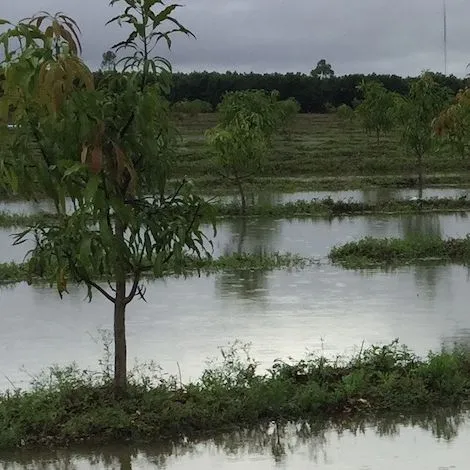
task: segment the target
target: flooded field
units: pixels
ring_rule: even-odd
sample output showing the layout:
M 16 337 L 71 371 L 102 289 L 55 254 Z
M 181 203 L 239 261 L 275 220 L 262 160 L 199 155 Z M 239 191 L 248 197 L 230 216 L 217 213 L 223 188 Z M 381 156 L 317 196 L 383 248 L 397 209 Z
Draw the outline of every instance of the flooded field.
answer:
M 332 246 L 366 236 L 397 237 L 420 234 L 461 237 L 470 232 L 470 221 L 466 213 L 387 216 L 363 216 L 329 220 L 321 219 L 283 220 L 269 219 L 227 220 L 220 223 L 213 244 L 214 256 L 233 253 L 291 252 L 318 259 L 318 264 L 303 270 L 264 272 L 227 272 L 184 279 L 172 277 L 147 283 L 147 302 L 134 301 L 128 311 L 128 347 L 130 362 L 154 360 L 170 374 L 181 373 L 183 380 L 197 379 L 206 365 L 206 359 L 218 355 L 218 348 L 238 340 L 251 344 L 251 353 L 259 362 L 261 371 L 278 358 L 301 358 L 308 353 L 323 353 L 329 356 L 354 354 L 364 344 L 387 343 L 397 338 L 420 354 L 456 343 L 470 345 L 470 272 L 466 267 L 451 265 L 410 266 L 388 271 L 378 270 L 348 271 L 329 265 L 326 256 Z M 7 469 L 110 469 L 131 470 L 152 468 L 177 469 L 235 468 L 252 469 L 284 468 L 294 470 L 309 467 L 343 469 L 449 469 L 466 468 L 470 422 L 466 414 L 453 416 L 434 416 L 418 419 L 365 424 L 354 431 L 327 427 L 320 433 L 291 425 L 281 431 L 272 428 L 228 435 L 210 441 L 141 448 L 80 449 L 63 451 L 0 455 L 0 467 Z M 54 363 L 65 365 L 74 361 L 82 368 L 96 368 L 103 355 L 102 331 L 112 329 L 112 311 L 108 302 L 97 295 L 91 304 L 85 302 L 85 289 L 73 285 L 69 294 L 60 301 L 55 289 L 44 285 L 17 284 L 0 288 L 0 388 L 25 387 L 45 367 Z M 29 246 L 11 247 L 11 230 L 1 230 L 0 235 L 0 259 L 21 261 Z M 38 206 L 13 206 L 9 203 L 7 210 L 36 211 Z M 364 198 L 364 192 L 341 192 L 341 198 Z M 309 193 L 305 197 L 323 197 L 318 193 Z M 395 197 L 409 197 L 403 191 Z

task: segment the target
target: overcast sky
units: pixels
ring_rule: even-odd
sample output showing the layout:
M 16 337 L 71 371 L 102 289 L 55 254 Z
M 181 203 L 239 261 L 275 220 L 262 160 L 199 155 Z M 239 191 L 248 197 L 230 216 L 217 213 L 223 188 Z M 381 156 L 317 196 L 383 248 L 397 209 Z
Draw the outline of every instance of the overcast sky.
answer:
M 197 40 L 182 37 L 175 39 L 172 52 L 169 56 L 176 70 L 185 71 L 200 70 L 274 72 L 309 72 L 320 58 L 326 58 L 332 65 L 337 74 L 360 73 L 395 73 L 401 75 L 415 75 L 425 69 L 444 72 L 443 45 L 443 0 L 180 0 L 184 7 L 176 13 L 177 18 L 196 34 Z M 82 28 L 85 60 L 94 68 L 99 68 L 102 53 L 123 36 L 118 28 L 104 27 L 105 21 L 119 12 L 118 7 L 110 8 L 108 0 L 0 0 L 2 4 L 0 16 L 16 20 L 39 10 L 62 11 L 74 17 Z M 460 76 L 467 74 L 466 67 L 470 60 L 470 0 L 446 0 L 448 13 L 448 72 Z

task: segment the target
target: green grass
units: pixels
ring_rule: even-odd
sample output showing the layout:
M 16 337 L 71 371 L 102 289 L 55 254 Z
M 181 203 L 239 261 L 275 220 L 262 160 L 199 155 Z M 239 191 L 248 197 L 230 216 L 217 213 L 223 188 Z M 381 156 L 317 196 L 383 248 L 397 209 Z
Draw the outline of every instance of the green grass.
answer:
M 444 239 L 432 236 L 419 236 L 404 239 L 390 238 L 376 238 L 368 237 L 339 246 L 335 247 L 330 251 L 329 256 L 332 262 L 347 268 L 362 268 L 377 265 L 389 266 L 411 264 L 429 260 L 468 264 L 470 260 L 470 237 L 459 239 L 454 238 Z
M 199 259 L 189 256 L 185 259 L 184 265 L 176 267 L 171 261 L 166 265 L 165 276 L 182 274 L 187 275 L 194 275 L 200 272 L 209 274 L 224 271 L 241 271 L 245 270 L 264 271 L 269 271 L 279 269 L 301 269 L 315 262 L 314 260 L 296 255 L 285 253 L 251 254 L 242 253 L 223 256 L 216 258 L 203 258 Z M 28 267 L 26 263 L 0 263 L 0 283 L 7 283 L 30 282 L 40 279 L 28 273 Z M 152 274 L 148 273 L 144 273 L 145 277 L 152 278 Z M 49 275 L 45 273 L 43 278 L 48 279 Z
M 221 363 L 211 363 L 198 381 L 184 384 L 176 377 L 164 376 L 155 365 L 139 367 L 130 373 L 128 394 L 118 401 L 113 397 L 109 364 L 96 373 L 81 370 L 77 367 L 52 368 L 36 379 L 30 391 L 14 390 L 0 395 L 0 449 L 12 449 L 19 446 L 55 446 L 86 442 L 98 444 L 126 440 L 133 443 L 169 438 L 196 437 L 209 433 L 245 428 L 273 421 L 277 422 L 328 419 L 392 412 L 409 413 L 467 404 L 470 396 L 470 352 L 463 349 L 444 351 L 421 358 L 394 342 L 389 345 L 368 348 L 350 360 L 310 356 L 298 362 L 277 362 L 266 372 L 258 372 L 256 362 L 235 346 L 223 351 Z
M 36 224 L 37 223 L 42 222 L 48 219 L 53 219 L 55 215 L 48 213 L 44 212 L 40 212 L 32 214 L 12 213 L 10 212 L 0 211 L 0 227 L 23 227 Z
M 302 191 L 336 190 L 386 188 L 399 189 L 397 188 L 418 189 L 418 177 L 405 175 L 345 176 L 339 176 L 311 177 L 258 177 L 247 180 L 244 186 L 247 193 L 270 192 L 279 192 L 288 193 Z M 237 194 L 236 186 L 218 177 L 204 176 L 193 180 L 197 190 L 206 194 L 216 195 Z M 425 179 L 426 188 L 439 187 L 453 187 L 462 188 L 470 186 L 470 173 L 453 174 L 428 174 Z
M 368 137 L 358 125 L 345 125 L 333 114 L 300 114 L 295 120 L 290 138 L 282 133 L 276 138 L 272 151 L 264 168 L 257 176 L 272 177 L 314 177 L 337 176 L 348 177 L 367 176 L 374 180 L 376 175 L 412 175 L 416 173 L 416 162 L 412 155 L 407 155 L 400 143 L 399 135 L 395 132 L 383 137 L 378 146 L 373 136 Z M 204 133 L 216 123 L 217 117 L 214 113 L 181 120 L 178 125 L 182 140 L 176 161 L 175 176 L 189 175 L 193 178 L 216 176 L 216 169 L 204 143 Z M 425 159 L 425 174 L 453 173 L 465 174 L 465 181 L 469 183 L 470 159 L 455 157 L 448 148 L 443 147 Z M 228 183 L 217 180 L 223 187 Z
M 399 137 L 396 133 L 384 136 L 378 146 L 374 137 L 368 137 L 357 124 L 345 125 L 333 114 L 300 114 L 295 119 L 290 137 L 281 132 L 275 140 L 274 145 L 264 168 L 247 183 L 247 191 L 269 190 L 274 191 L 303 191 L 325 189 L 348 189 L 374 187 L 417 187 L 416 160 L 402 150 Z M 218 172 L 205 144 L 205 132 L 217 123 L 217 114 L 202 114 L 194 117 L 186 117 L 176 122 L 181 139 L 174 162 L 172 177 L 177 179 L 187 176 L 195 181 L 199 190 L 222 194 L 236 189 L 231 183 L 218 177 Z M 470 160 L 453 156 L 449 149 L 443 148 L 425 158 L 425 185 L 470 185 Z M 0 194 L 4 198 L 13 197 L 7 194 Z

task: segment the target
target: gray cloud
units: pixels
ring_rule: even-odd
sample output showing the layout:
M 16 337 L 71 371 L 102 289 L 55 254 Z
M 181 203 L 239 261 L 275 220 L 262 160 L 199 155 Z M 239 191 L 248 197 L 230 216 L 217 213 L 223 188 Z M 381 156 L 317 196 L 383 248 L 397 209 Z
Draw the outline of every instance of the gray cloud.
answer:
M 175 38 L 170 58 L 176 70 L 231 70 L 264 72 L 309 71 L 319 59 L 326 58 L 339 74 L 361 72 L 394 73 L 402 75 L 415 75 L 425 69 L 443 71 L 442 0 L 316 0 L 185 0 L 185 6 L 178 11 L 178 18 L 197 35 L 197 40 L 184 37 Z M 104 27 L 106 20 L 118 12 L 117 7 L 109 8 L 107 0 L 1 0 L 8 3 L 2 6 L 2 16 L 15 19 L 29 15 L 38 10 L 63 11 L 76 19 L 82 27 L 85 58 L 92 67 L 98 67 L 101 61 L 101 54 L 123 36 L 117 27 Z M 466 0 L 448 0 L 448 34 L 449 72 L 460 76 L 466 74 L 466 66 L 470 60 L 470 30 L 467 23 L 470 16 L 470 2 Z

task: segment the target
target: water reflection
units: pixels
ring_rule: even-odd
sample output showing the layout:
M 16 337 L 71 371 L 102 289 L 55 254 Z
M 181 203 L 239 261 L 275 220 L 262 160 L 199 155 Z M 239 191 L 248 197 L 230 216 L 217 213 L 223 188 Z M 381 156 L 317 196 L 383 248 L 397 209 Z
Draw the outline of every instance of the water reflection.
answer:
M 157 443 L 139 448 L 123 445 L 93 449 L 84 447 L 76 449 L 56 450 L 21 451 L 13 453 L 3 453 L 0 457 L 0 464 L 4 470 L 71 470 L 100 469 L 104 470 L 177 469 L 235 468 L 262 469 L 278 467 L 300 470 L 313 463 L 319 468 L 367 468 L 396 469 L 437 468 L 436 464 L 454 465 L 457 469 L 456 464 L 467 462 L 467 443 L 470 436 L 469 413 L 449 410 L 438 410 L 430 414 L 407 417 L 388 416 L 384 417 L 330 422 L 316 421 L 282 425 L 273 423 L 262 425 L 252 429 L 227 433 L 206 440 Z M 432 463 L 432 468 L 425 464 Z
M 228 255 L 234 253 L 247 253 L 260 254 L 271 253 L 275 251 L 280 242 L 282 220 L 266 218 L 267 219 L 258 219 L 237 218 L 223 221 L 217 226 L 227 234 L 226 240 L 222 250 L 224 255 Z
M 215 288 L 218 296 L 225 298 L 231 298 L 235 297 L 241 299 L 262 301 L 267 295 L 269 291 L 269 284 L 268 279 L 269 273 L 259 270 L 237 270 L 219 273 L 215 280 Z
M 250 253 L 261 255 L 275 251 L 279 242 L 281 223 L 283 221 L 272 219 L 263 219 L 262 224 L 250 222 L 248 218 L 241 218 L 228 221 L 224 224 L 224 229 L 231 234 L 226 241 L 223 250 L 223 255 Z M 237 270 L 235 271 L 225 271 L 218 274 L 216 282 L 216 288 L 222 297 L 230 297 L 234 294 L 241 299 L 262 299 L 266 294 L 268 286 L 267 276 L 268 272 L 257 270 Z
M 288 252 L 310 257 L 322 258 L 327 255 L 332 246 L 368 236 L 377 237 L 403 237 L 420 234 L 447 237 L 465 237 L 470 231 L 470 220 L 465 213 L 443 214 L 402 214 L 398 216 L 360 216 L 328 219 L 297 219 L 291 220 L 255 218 L 241 218 L 219 221 L 217 225 L 217 235 L 214 239 L 212 226 L 204 226 L 203 229 L 209 239 L 213 240 L 214 256 L 245 252 L 249 253 Z M 0 230 L 0 262 L 21 261 L 31 244 L 26 243 L 17 247 L 12 247 L 11 233 L 16 230 Z
M 456 347 L 460 348 L 464 348 L 466 350 L 470 350 L 470 328 L 457 328 L 451 335 L 447 336 L 443 336 L 442 341 L 442 346 L 447 349 Z

